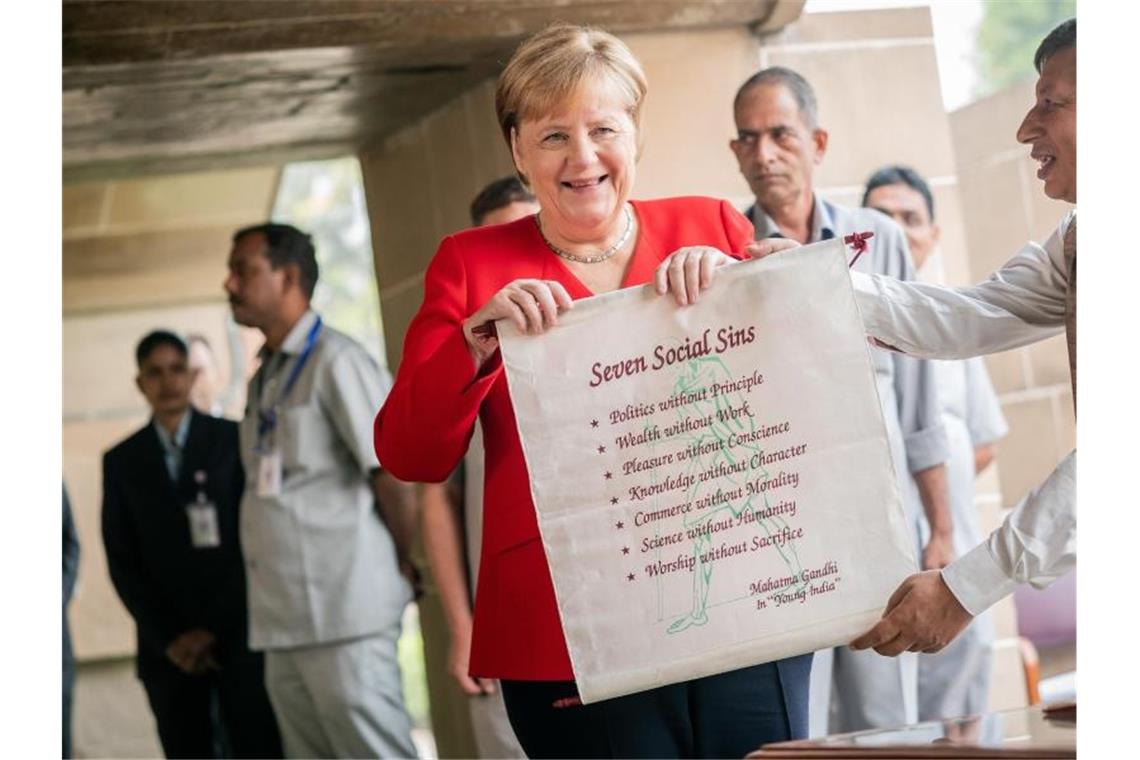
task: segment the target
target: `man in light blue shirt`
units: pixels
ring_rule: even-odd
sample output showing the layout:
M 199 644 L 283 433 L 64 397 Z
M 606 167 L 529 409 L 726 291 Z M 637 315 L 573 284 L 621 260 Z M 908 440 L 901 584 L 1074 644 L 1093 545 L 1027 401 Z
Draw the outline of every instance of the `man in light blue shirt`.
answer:
M 729 144 L 757 201 L 747 212 L 755 227 L 757 239 L 778 236 L 809 243 L 857 232 L 874 232 L 869 252 L 856 262 L 854 269 L 906 280 L 915 276 L 905 237 L 895 223 L 876 211 L 846 208 L 820 199 L 813 187 L 814 170 L 826 153 L 829 134 L 819 126 L 815 94 L 810 84 L 797 72 L 774 66 L 756 73 L 740 87 L 733 104 L 738 136 Z M 875 349 L 871 358 L 900 490 L 922 567 L 941 568 L 953 559 L 952 529 L 946 484 L 947 438 L 941 419 L 933 369 L 928 362 Z M 817 654 L 811 677 L 810 734 L 906 725 L 917 720 L 917 664 L 913 657 L 891 660 L 869 653 L 855 653 L 843 647 Z M 930 526 L 929 539 L 922 541 L 922 523 Z M 834 700 L 828 697 L 834 683 Z

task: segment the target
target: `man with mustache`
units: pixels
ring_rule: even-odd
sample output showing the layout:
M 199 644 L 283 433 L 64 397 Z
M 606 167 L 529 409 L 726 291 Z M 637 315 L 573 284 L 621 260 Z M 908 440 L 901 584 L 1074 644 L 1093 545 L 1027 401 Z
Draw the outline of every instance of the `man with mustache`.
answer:
M 240 427 L 242 459 L 249 476 L 241 509 L 241 537 L 248 579 L 251 647 L 265 652 L 265 679 L 288 757 L 414 757 L 410 721 L 403 703 L 397 648 L 403 610 L 412 597 L 407 577 L 414 575 L 409 558 L 415 519 L 414 490 L 380 469 L 372 444 L 372 420 L 392 381 L 357 342 L 323 322 L 310 303 L 319 274 L 311 237 L 290 225 L 266 223 L 239 230 L 234 236 L 225 286 L 236 322 L 259 329 L 265 337 L 259 370 L 250 381 L 246 411 Z
M 829 134 L 818 124 L 818 108 L 813 88 L 800 74 L 785 67 L 771 67 L 757 72 L 740 87 L 733 103 L 737 135 L 729 144 L 757 201 L 747 214 L 755 226 L 757 240 L 776 236 L 804 244 L 864 231 L 875 233 L 870 250 L 854 265 L 857 270 L 905 280 L 915 279 L 914 269 L 902 230 L 886 216 L 870 209 L 846 208 L 819 198 L 813 187 L 814 170 L 826 153 Z M 923 568 L 938 569 L 953 560 L 952 526 L 945 464 L 950 454 L 940 411 L 933 368 L 928 362 L 884 351 L 872 352 L 878 390 L 909 525 Z M 917 664 L 913 657 L 894 662 L 871 653 L 838 648 L 818 654 L 812 671 L 811 734 L 903 725 L 917 721 Z M 923 517 L 929 527 L 929 541 L 921 543 Z M 834 684 L 834 693 L 828 721 L 829 686 Z

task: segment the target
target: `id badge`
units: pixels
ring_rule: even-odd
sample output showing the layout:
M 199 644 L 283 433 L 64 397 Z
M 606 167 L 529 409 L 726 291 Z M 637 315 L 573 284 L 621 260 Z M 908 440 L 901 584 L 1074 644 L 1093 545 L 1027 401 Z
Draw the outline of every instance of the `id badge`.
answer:
M 192 544 L 195 549 L 213 548 L 221 546 L 216 507 L 211 501 L 199 501 L 186 506 L 189 521 Z
M 260 455 L 258 465 L 257 495 L 262 498 L 279 496 L 281 492 L 282 466 L 280 452 L 273 450 Z

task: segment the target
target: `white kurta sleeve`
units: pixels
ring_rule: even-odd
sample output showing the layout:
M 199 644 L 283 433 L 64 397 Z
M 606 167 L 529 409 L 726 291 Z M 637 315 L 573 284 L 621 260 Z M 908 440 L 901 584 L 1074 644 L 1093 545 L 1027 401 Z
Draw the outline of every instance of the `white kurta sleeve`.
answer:
M 1069 213 L 1043 245 L 1028 243 L 1011 259 L 985 281 L 974 286 L 953 288 L 851 272 L 855 295 L 868 336 L 899 351 L 924 358 L 963 359 L 1024 346 L 1062 332 L 1065 326 L 1065 303 L 1069 272 L 1063 253 L 1064 233 L 1075 214 Z M 942 578 L 968 612 L 977 615 L 1008 594 L 1021 582 L 1043 587 L 1076 566 L 1075 450 L 1059 464 L 1047 480 L 1022 500 L 990 538 L 942 570 Z
M 1044 483 L 1024 498 L 988 539 L 942 570 L 942 577 L 959 602 L 973 615 L 977 615 L 1014 590 L 1017 585 L 1027 582 L 1038 588 L 1044 587 L 1076 567 L 1076 486 L 1075 482 L 1076 454 L 1073 450 L 1058 466 Z
M 1043 246 L 1030 242 L 987 280 L 974 286 L 955 288 L 915 282 L 900 282 L 887 277 L 851 272 L 855 295 L 868 335 L 903 352 L 925 358 L 960 359 L 1011 349 L 1041 340 L 1063 331 L 1068 272 L 1063 255 L 1063 234 L 1071 218 L 1070 214 L 1061 223 Z

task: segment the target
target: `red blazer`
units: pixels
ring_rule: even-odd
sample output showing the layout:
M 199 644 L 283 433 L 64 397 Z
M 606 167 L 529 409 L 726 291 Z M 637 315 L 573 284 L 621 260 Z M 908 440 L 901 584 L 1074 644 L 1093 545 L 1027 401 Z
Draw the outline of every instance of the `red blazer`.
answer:
M 471 675 L 519 680 L 572 680 L 573 675 L 533 505 L 526 468 L 500 355 L 496 352 L 476 374 L 460 325 L 509 282 L 522 277 L 560 281 L 574 300 L 593 295 L 544 243 L 531 216 L 508 224 L 467 230 L 445 238 L 426 272 L 424 302 L 408 329 L 396 381 L 375 421 L 375 445 L 380 464 L 397 478 L 410 481 L 442 482 L 465 454 L 477 414 L 482 421 L 486 454 L 482 551 L 477 587 L 470 666 Z M 709 245 L 740 257 L 753 236 L 753 225 L 727 202 L 708 198 L 687 197 L 632 203 L 640 224 L 639 235 L 622 287 L 647 283 L 663 258 L 682 246 Z

